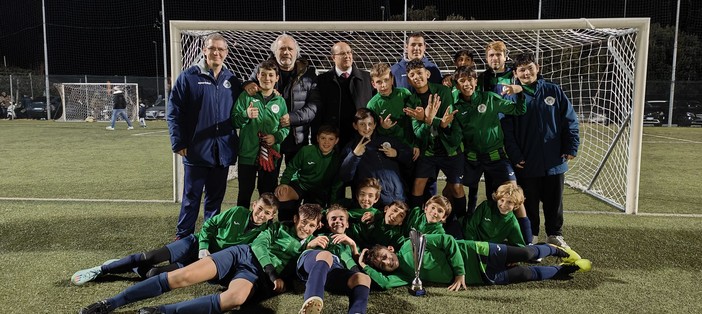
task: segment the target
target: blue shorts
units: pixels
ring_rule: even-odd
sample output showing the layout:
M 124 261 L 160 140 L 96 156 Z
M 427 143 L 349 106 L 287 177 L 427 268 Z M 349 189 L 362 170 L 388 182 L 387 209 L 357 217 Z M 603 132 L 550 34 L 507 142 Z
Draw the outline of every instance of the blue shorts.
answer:
M 309 274 L 305 271 L 304 266 L 305 258 L 312 258 L 316 257 L 316 254 L 310 254 L 319 250 L 308 249 L 303 252 L 300 256 L 297 261 L 297 274 L 299 279 L 303 281 L 308 281 Z M 331 265 L 330 271 L 336 269 L 345 269 L 345 267 L 341 264 L 340 260 L 336 255 L 332 254 L 333 258 L 332 267 Z
M 450 184 L 462 183 L 462 179 L 464 168 L 464 157 L 462 153 L 459 153 L 454 156 L 421 156 L 418 160 L 416 164 L 415 178 L 432 178 L 436 179 L 438 171 L 441 170 L 446 177 L 446 182 Z
M 168 244 L 166 246 L 170 253 L 170 263 L 178 263 L 180 267 L 186 266 L 198 260 L 198 256 L 199 246 L 198 240 L 196 236 L 191 234 L 186 237 Z
M 499 244 L 489 243 L 489 253 L 487 257 L 485 275 L 487 280 L 495 284 L 500 284 L 504 283 L 507 279 L 505 270 L 507 270 L 506 262 L 507 254 L 507 249 L 505 244 Z
M 210 255 L 216 266 L 217 270 L 217 283 L 227 287 L 230 281 L 237 279 L 245 279 L 255 285 L 260 278 L 268 280 L 258 263 L 249 245 L 236 245 Z
M 466 186 L 477 186 L 483 173 L 486 175 L 486 182 L 491 182 L 497 186 L 486 188 L 489 190 L 495 189 L 496 187 L 508 181 L 516 181 L 515 171 L 513 169 L 507 158 L 493 161 L 476 161 L 464 160 L 464 171 L 463 184 Z

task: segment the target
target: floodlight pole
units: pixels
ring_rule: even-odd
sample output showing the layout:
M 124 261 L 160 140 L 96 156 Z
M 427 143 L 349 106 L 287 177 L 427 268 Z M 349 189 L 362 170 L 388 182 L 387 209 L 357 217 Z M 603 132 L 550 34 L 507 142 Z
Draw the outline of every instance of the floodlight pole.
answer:
M 678 0 L 677 4 L 676 15 L 676 22 L 674 40 L 673 55 L 672 68 L 671 81 L 669 102 L 668 127 L 672 127 L 672 121 L 674 101 L 674 96 L 676 76 L 676 71 L 678 40 L 679 20 L 680 20 L 679 16 L 680 12 L 680 0 Z
M 152 41 L 154 48 L 155 61 L 156 71 L 156 87 L 155 89 L 157 93 L 157 97 L 158 96 L 159 90 L 159 72 L 158 53 L 157 45 L 156 41 Z
M 49 87 L 49 74 L 48 59 L 47 36 L 46 26 L 45 7 L 45 2 L 46 1 L 42 0 L 42 14 L 43 20 L 44 54 L 44 61 L 45 83 L 46 109 L 47 109 L 47 120 L 50 120 L 51 116 L 50 100 Z

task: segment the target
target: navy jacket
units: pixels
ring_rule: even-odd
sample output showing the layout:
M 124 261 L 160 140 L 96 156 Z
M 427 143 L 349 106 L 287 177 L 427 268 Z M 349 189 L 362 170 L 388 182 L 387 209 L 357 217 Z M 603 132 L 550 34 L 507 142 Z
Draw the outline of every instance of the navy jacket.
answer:
M 371 137 L 371 141 L 366 145 L 366 151 L 362 156 L 357 156 L 352 152 L 360 140 L 360 135 L 356 135 L 344 148 L 340 154 L 343 159 L 339 175 L 340 180 L 344 182 L 353 182 L 352 188 L 355 196 L 355 188 L 364 178 L 378 178 L 381 184 L 381 197 L 379 203 L 384 206 L 395 200 L 405 200 L 405 196 L 404 183 L 401 176 L 400 167 L 410 167 L 412 160 L 412 149 L 397 139 L 390 137 L 380 135 L 374 132 Z M 378 150 L 384 142 L 390 143 L 391 147 L 396 148 L 398 155 L 393 158 L 387 157 L 383 152 Z
M 523 93 L 527 104 L 527 109 L 524 115 L 517 116 L 507 115 L 501 121 L 504 135 L 506 153 L 515 165 L 525 160 L 524 170 L 515 167 L 516 175 L 527 178 L 548 176 L 565 173 L 568 169 L 567 160 L 561 156 L 566 153 L 576 157 L 579 145 L 579 124 L 571 103 L 562 90 L 557 84 L 546 81 L 540 76 L 536 84 L 535 92 L 532 96 L 526 89 Z
M 235 101 L 241 91 L 241 82 L 230 70 L 223 68 L 216 80 L 213 75 L 207 68 L 203 61 L 187 69 L 179 75 L 172 89 L 166 115 L 173 153 L 187 147 L 187 155 L 183 159 L 185 165 L 207 167 L 234 165 L 236 161 L 238 143 L 239 139 L 231 120 L 231 112 Z M 219 159 L 215 160 L 215 150 L 218 154 Z

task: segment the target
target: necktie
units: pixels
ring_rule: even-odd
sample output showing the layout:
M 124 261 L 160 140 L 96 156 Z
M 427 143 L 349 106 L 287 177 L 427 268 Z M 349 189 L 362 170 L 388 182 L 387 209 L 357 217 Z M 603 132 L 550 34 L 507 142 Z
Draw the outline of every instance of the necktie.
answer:
M 343 72 L 341 75 L 342 78 L 347 79 L 349 76 L 350 75 L 346 72 Z

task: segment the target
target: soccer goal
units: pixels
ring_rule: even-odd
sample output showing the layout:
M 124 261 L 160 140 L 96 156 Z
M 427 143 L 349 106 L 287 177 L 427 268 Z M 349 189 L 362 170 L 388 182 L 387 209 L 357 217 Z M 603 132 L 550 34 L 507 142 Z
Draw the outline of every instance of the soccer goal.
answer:
M 591 195 L 627 213 L 637 213 L 642 124 L 649 28 L 649 18 L 627 18 L 621 19 L 536 20 L 502 21 L 362 22 L 241 22 L 171 21 L 170 27 L 171 69 L 173 77 L 200 59 L 204 36 L 218 31 L 228 40 L 230 51 L 225 64 L 242 78 L 247 79 L 255 65 L 271 56 L 270 45 L 279 34 L 288 33 L 298 41 L 302 57 L 310 60 L 320 73 L 333 67 L 330 55 L 333 44 L 339 41 L 348 41 L 354 52 L 355 63 L 359 68 L 368 70 L 376 62 L 396 63 L 403 56 L 404 40 L 412 32 L 424 32 L 427 45 L 426 55 L 445 72 L 453 71 L 453 53 L 460 49 L 473 49 L 478 70 L 484 70 L 486 66 L 484 48 L 490 41 L 501 40 L 505 42 L 511 55 L 520 52 L 532 52 L 537 55 L 545 78 L 561 85 L 581 117 L 581 145 L 578 157 L 571 162 L 565 181 L 569 186 Z M 174 194 L 180 194 L 180 183 L 175 185 Z M 174 159 L 174 169 L 178 169 L 178 161 Z M 174 174 L 176 180 L 183 174 Z
M 62 115 L 58 120 L 63 121 L 106 121 L 110 121 L 112 116 L 113 98 L 113 91 L 120 88 L 124 93 L 127 104 L 127 111 L 129 119 L 133 121 L 137 120 L 139 99 L 138 84 L 134 83 L 60 83 L 55 85 L 60 92 L 62 104 Z

